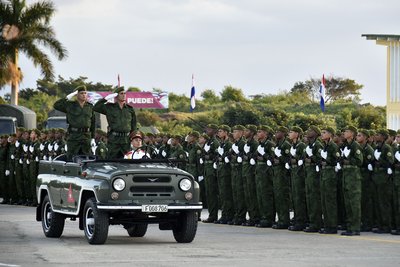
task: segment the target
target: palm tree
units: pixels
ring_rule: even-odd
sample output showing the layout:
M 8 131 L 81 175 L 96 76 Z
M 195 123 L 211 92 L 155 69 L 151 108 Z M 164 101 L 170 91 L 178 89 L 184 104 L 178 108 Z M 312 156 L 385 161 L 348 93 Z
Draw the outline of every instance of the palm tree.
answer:
M 6 83 L 11 83 L 11 104 L 18 104 L 18 91 L 19 83 L 22 78 L 22 73 L 18 66 L 18 57 L 19 53 L 24 53 L 34 64 L 40 68 L 45 79 L 54 79 L 54 69 L 49 57 L 46 53 L 41 50 L 41 46 L 47 48 L 60 60 L 64 59 L 67 55 L 67 51 L 63 46 L 55 37 L 55 33 L 53 29 L 49 24 L 51 18 L 55 12 L 55 8 L 52 2 L 46 0 L 32 4 L 28 6 L 24 0 L 0 0 L 0 26 L 2 33 L 0 37 L 0 87 Z

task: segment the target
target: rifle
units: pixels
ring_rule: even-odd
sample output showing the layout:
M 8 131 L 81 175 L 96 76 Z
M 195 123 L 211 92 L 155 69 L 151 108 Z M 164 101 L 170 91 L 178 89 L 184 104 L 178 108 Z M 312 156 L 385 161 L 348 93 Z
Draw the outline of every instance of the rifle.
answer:
M 204 123 L 199 122 L 194 119 L 190 117 L 188 117 L 189 119 L 202 129 L 205 129 L 207 125 L 203 124 Z

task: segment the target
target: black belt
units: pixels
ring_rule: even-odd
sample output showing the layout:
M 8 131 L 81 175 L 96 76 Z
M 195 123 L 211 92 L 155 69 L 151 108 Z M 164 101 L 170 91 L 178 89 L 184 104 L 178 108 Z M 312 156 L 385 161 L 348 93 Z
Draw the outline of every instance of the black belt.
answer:
M 70 132 L 82 132 L 86 133 L 84 132 L 89 132 L 89 128 L 83 128 L 69 127 L 68 130 Z
M 129 136 L 130 132 L 117 132 L 113 131 L 109 133 L 112 135 L 118 137 L 124 137 Z

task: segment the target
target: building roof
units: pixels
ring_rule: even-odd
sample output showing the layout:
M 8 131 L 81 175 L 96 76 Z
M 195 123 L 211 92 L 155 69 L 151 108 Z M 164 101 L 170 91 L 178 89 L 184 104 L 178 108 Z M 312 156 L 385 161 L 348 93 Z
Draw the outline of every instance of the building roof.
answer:
M 400 35 L 388 34 L 362 34 L 362 37 L 366 37 L 367 40 L 387 41 L 400 41 Z

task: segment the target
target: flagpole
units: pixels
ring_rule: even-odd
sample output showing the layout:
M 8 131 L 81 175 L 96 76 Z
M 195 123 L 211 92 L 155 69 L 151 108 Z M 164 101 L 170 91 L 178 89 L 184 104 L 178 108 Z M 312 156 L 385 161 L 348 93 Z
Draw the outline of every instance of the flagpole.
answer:
M 192 74 L 192 85 L 191 89 L 190 104 L 190 112 L 194 113 L 193 112 L 194 108 L 195 110 L 195 87 L 194 74 Z

